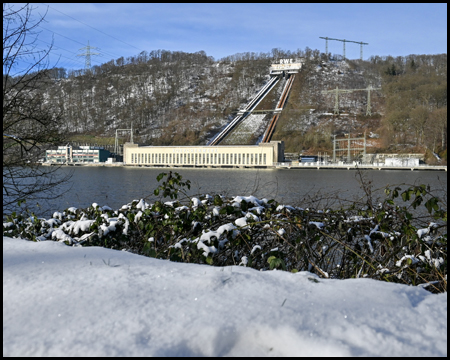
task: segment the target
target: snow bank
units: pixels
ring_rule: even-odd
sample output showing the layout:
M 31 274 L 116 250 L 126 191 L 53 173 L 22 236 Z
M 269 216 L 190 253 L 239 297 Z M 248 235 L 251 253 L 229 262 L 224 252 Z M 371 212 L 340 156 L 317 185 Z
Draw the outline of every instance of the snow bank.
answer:
M 3 237 L 3 356 L 447 356 L 447 293 L 435 295 L 421 288 L 366 279 L 335 280 L 321 279 L 309 272 L 291 273 L 280 271 L 259 272 L 249 268 L 234 266 L 222 268 L 203 265 L 176 263 L 98 247 L 70 247 L 58 242 L 48 241 L 37 243 Z

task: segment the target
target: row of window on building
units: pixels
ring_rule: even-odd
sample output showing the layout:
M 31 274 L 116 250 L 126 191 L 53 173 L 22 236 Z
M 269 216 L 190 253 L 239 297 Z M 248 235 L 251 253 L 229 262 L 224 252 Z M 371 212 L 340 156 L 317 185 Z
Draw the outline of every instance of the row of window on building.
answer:
M 78 150 L 76 149 L 71 151 L 65 147 L 61 147 L 56 150 L 46 150 L 46 160 L 49 162 L 65 163 L 68 162 L 90 162 L 94 163 L 99 162 L 105 162 L 109 156 L 110 152 L 106 150 L 102 149 L 84 149 Z
M 146 154 L 148 153 L 131 153 L 131 164 L 155 164 L 196 165 L 266 165 L 267 161 L 266 154 L 232 153 L 221 154 L 213 153 L 215 154 L 205 153 L 201 154 L 193 153 L 178 153 L 174 154 L 158 153 Z

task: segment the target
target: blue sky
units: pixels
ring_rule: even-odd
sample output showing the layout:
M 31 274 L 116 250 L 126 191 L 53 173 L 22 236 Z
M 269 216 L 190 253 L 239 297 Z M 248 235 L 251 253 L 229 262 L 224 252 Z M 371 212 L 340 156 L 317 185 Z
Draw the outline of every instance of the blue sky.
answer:
M 365 60 L 374 55 L 404 56 L 411 54 L 430 54 L 447 53 L 447 4 L 245 4 L 106 4 L 100 3 L 69 4 L 33 4 L 35 15 L 47 12 L 45 24 L 41 25 L 37 46 L 44 49 L 53 40 L 52 63 L 60 56 L 58 66 L 75 69 L 84 67 L 84 57 L 76 56 L 84 52 L 79 49 L 89 44 L 101 50 L 90 50 L 102 54 L 91 58 L 91 65 L 97 65 L 122 56 L 126 57 L 139 54 L 143 50 L 149 51 L 160 49 L 173 51 L 196 52 L 202 50 L 217 59 L 240 52 L 268 52 L 275 48 L 292 51 L 308 47 L 325 52 L 325 40 L 318 37 L 326 37 L 365 42 L 369 44 L 363 48 Z M 346 56 L 352 60 L 360 57 L 360 44 L 346 43 Z M 329 40 L 328 51 L 334 54 L 342 54 L 343 42 Z

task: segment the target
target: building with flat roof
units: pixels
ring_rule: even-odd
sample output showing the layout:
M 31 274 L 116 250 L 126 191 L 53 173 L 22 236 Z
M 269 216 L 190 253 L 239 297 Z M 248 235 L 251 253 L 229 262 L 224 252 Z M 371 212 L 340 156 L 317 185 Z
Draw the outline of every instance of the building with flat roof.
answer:
M 46 162 L 63 163 L 96 163 L 105 162 L 108 158 L 110 156 L 110 152 L 106 150 L 102 147 L 94 146 L 83 146 L 75 147 L 68 145 L 64 146 L 58 146 L 58 148 L 54 150 L 46 150 Z
M 284 160 L 284 142 L 280 141 L 272 141 L 268 143 L 261 143 L 258 145 L 240 145 L 218 146 L 142 146 L 132 143 L 124 143 L 124 164 L 131 166 L 153 166 L 208 167 L 265 167 L 273 165 Z

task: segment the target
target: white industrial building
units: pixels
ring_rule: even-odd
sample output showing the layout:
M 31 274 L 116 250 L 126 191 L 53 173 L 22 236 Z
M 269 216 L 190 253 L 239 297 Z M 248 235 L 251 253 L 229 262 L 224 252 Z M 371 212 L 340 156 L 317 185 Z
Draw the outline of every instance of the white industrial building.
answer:
M 402 166 L 406 167 L 415 166 L 419 166 L 419 159 L 417 158 L 396 158 L 392 157 L 394 158 L 385 158 L 385 166 Z
M 75 147 L 68 145 L 64 146 L 58 146 L 58 148 L 53 150 L 46 150 L 46 163 L 99 163 L 104 162 L 109 158 L 110 152 L 106 150 L 102 147 L 94 146 L 83 146 Z
M 146 165 L 200 167 L 264 167 L 273 165 L 284 160 L 284 142 L 280 141 L 272 141 L 268 143 L 261 143 L 257 145 L 202 146 L 142 146 L 132 143 L 124 143 L 124 165 L 139 166 Z

